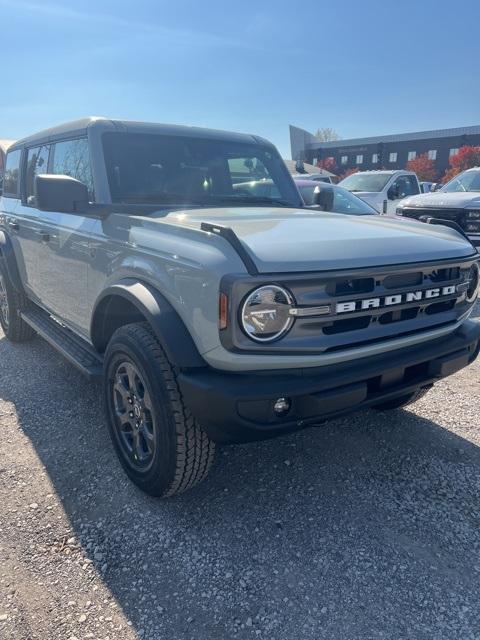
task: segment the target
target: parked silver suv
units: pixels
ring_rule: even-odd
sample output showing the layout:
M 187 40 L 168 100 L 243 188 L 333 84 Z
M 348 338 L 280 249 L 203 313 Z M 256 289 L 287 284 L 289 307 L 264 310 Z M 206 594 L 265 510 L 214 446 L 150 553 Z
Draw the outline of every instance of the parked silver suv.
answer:
M 396 408 L 413 401 L 436 381 L 473 361 L 479 351 L 480 325 L 468 319 L 478 292 L 479 272 L 475 248 L 454 229 L 373 215 L 351 216 L 304 208 L 298 191 L 276 149 L 260 137 L 191 128 L 89 118 L 50 129 L 15 143 L 8 151 L 3 197 L 0 202 L 0 317 L 3 330 L 11 340 L 26 340 L 39 333 L 91 378 L 102 380 L 108 426 L 119 458 L 130 478 L 147 493 L 166 496 L 189 488 L 204 477 L 212 464 L 216 442 L 241 442 L 285 433 L 361 407 Z M 276 185 L 275 195 L 261 195 L 247 185 L 264 180 Z

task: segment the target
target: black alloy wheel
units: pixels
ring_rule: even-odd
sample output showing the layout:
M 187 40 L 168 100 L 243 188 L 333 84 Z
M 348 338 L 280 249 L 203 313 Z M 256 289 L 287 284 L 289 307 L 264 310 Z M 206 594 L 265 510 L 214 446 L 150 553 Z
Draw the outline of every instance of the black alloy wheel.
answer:
M 178 372 L 169 360 L 152 328 L 146 322 L 126 325 L 116 330 L 110 340 L 105 353 L 103 389 L 107 423 L 115 450 L 128 477 L 141 489 L 151 495 L 167 497 L 189 489 L 206 477 L 214 459 L 215 445 L 194 418 L 184 401 L 177 379 Z
M 156 444 L 154 411 L 152 406 L 151 393 L 139 370 L 132 361 L 124 361 L 117 366 L 112 387 L 113 401 L 115 409 L 115 421 L 118 434 L 118 441 L 126 461 L 140 472 L 148 470 L 154 457 Z

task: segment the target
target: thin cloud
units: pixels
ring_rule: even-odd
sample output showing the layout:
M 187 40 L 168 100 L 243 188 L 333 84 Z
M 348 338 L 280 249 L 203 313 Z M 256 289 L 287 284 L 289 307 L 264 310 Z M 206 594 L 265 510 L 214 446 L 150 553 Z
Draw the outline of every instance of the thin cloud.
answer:
M 26 11 L 51 18 L 66 21 L 70 24 L 81 21 L 93 26 L 100 25 L 114 27 L 129 31 L 130 35 L 135 35 L 155 36 L 178 46 L 229 47 L 256 50 L 265 50 L 254 43 L 222 35 L 214 34 L 206 32 L 181 29 L 174 27 L 165 27 L 157 24 L 134 20 L 92 11 L 84 12 L 51 3 L 38 3 L 25 0 L 0 0 L 0 5 L 6 6 L 10 9 L 20 12 Z

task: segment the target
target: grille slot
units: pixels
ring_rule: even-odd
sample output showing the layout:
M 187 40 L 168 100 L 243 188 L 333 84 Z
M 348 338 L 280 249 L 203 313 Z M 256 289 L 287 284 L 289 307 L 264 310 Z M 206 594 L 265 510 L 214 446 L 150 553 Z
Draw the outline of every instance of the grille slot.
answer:
M 367 293 L 374 291 L 375 287 L 375 278 L 356 278 L 346 280 L 334 281 L 328 284 L 325 291 L 332 296 L 337 296 L 354 294 Z
M 401 310 L 395 311 L 391 311 L 384 314 L 379 317 L 378 322 L 383 325 L 392 323 L 416 318 L 421 307 L 415 307 L 408 308 Z
M 460 267 L 454 267 L 452 268 L 444 268 L 432 271 L 430 275 L 430 279 L 434 282 L 441 282 L 445 281 L 446 282 L 456 280 L 460 277 Z
M 422 284 L 423 280 L 423 272 L 414 272 L 412 273 L 406 273 L 394 274 L 386 277 L 383 281 L 383 286 L 387 289 L 391 289 L 405 287 L 414 286 Z
M 444 311 L 449 311 L 455 307 L 456 300 L 447 300 L 449 301 L 444 301 L 429 305 L 425 310 L 426 315 L 433 315 L 439 313 L 446 312 Z
M 369 316 L 362 316 L 364 317 L 348 318 L 335 321 L 330 325 L 323 328 L 323 332 L 327 335 L 332 335 L 346 332 L 351 331 L 355 331 L 367 328 L 369 325 L 371 320 Z

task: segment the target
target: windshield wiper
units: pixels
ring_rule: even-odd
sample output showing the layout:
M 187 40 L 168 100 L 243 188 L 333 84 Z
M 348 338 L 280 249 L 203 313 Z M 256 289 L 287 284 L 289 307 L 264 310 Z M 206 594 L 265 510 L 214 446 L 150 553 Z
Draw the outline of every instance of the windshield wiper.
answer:
M 123 198 L 121 204 L 136 205 L 159 206 L 169 205 L 178 206 L 199 205 L 204 206 L 209 202 L 205 199 L 185 199 L 185 195 L 179 194 L 162 194 L 157 196 L 153 196 L 135 197 L 135 196 Z
M 287 207 L 295 208 L 294 204 L 282 199 L 273 198 L 257 196 L 249 197 L 251 196 L 212 196 L 212 203 L 220 202 L 225 203 L 257 204 L 264 204 L 277 205 Z
M 255 204 L 265 204 L 288 207 L 294 207 L 296 205 L 285 200 L 273 198 L 257 196 L 223 196 L 209 195 L 204 198 L 193 199 L 187 198 L 183 195 L 179 194 L 163 194 L 160 196 L 138 198 L 132 197 L 123 199 L 122 205 L 127 206 L 139 205 L 148 207 L 181 206 L 189 207 L 190 206 L 200 206 L 205 207 L 218 205 L 218 203 Z

